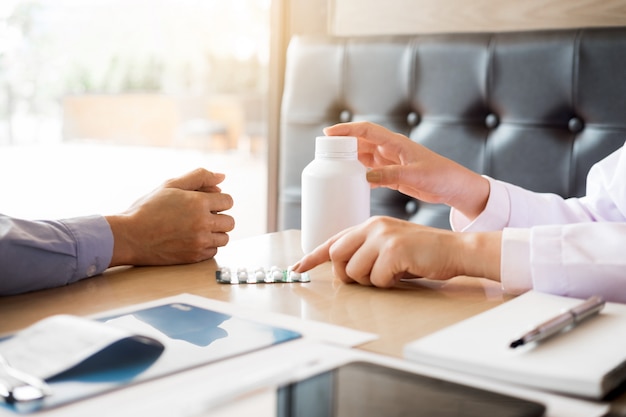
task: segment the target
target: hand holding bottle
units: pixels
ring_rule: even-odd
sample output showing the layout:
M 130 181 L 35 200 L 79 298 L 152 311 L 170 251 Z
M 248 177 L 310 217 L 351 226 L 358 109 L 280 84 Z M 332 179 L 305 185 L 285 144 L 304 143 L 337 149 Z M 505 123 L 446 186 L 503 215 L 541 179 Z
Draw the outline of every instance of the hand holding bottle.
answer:
M 455 162 L 436 153 L 402 135 L 391 131 L 379 125 L 368 122 L 351 122 L 324 128 L 325 135 L 345 135 L 358 137 L 358 159 L 370 169 L 367 174 L 367 180 L 374 187 L 385 186 L 425 202 L 446 204 L 457 209 L 469 219 L 473 219 L 484 210 L 489 194 L 489 183 L 485 178 Z

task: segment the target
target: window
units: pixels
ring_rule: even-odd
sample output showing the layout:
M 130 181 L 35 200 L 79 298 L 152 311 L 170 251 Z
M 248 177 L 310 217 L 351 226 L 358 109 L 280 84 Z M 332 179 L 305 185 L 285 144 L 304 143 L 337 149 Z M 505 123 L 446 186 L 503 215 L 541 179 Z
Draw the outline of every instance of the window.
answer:
M 228 174 L 222 189 L 234 196 L 237 225 L 232 238 L 266 232 L 267 159 L 266 108 L 268 85 L 270 0 L 13 0 L 0 4 L 0 212 L 25 218 L 56 218 L 124 210 L 131 203 L 166 179 L 200 166 Z

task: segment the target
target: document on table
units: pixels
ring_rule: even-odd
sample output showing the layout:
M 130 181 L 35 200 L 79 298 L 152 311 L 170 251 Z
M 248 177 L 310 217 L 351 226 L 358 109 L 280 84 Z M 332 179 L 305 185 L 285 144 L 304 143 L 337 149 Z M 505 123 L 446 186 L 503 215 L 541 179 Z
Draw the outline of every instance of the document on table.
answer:
M 37 404 L 37 409 L 46 409 L 68 403 L 125 386 L 161 377 L 188 369 L 300 338 L 299 332 L 181 302 L 168 302 L 148 307 L 137 307 L 129 312 L 112 314 L 97 320 L 91 320 L 68 316 L 54 316 L 37 323 L 14 336 L 0 343 L 0 351 L 13 367 L 46 379 L 53 393 Z M 0 403 L 4 407 L 20 412 L 22 404 Z
M 69 315 L 56 315 L 44 319 L 21 331 L 7 340 L 0 343 L 0 353 L 8 360 L 12 367 L 43 379 L 48 379 L 72 368 L 96 354 L 117 343 L 126 343 L 125 350 L 140 349 L 142 355 L 155 354 L 160 354 L 164 347 L 161 342 L 153 338 L 136 334 L 122 328 L 108 325 L 96 321 Z
M 93 319 L 88 319 L 69 316 L 54 316 L 0 341 L 0 350 L 14 367 L 46 379 L 54 393 L 43 401 L 41 408 L 47 409 L 141 382 L 156 379 L 196 367 L 217 362 L 302 338 L 350 347 L 375 339 L 373 334 L 278 314 L 263 313 L 234 305 L 187 294 L 174 296 L 105 313 Z M 0 399 L 0 407 L 12 411 L 10 404 L 3 404 Z

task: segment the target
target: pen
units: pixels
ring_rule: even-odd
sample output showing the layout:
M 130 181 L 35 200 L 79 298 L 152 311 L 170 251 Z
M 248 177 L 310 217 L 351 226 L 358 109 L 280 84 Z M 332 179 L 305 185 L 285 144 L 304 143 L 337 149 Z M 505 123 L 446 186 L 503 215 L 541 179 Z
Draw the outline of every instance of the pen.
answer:
M 514 348 L 536 341 L 544 340 L 554 335 L 571 326 L 573 326 L 595 315 L 604 307 L 605 303 L 604 299 L 599 296 L 593 296 L 582 303 L 540 324 L 517 339 L 513 340 L 510 344 L 510 348 Z

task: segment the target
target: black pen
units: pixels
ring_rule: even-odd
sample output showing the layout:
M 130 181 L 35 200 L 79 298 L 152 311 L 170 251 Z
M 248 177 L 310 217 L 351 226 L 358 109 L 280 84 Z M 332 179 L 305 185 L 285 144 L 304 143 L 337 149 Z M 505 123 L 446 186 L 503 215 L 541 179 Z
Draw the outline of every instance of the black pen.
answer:
M 510 343 L 510 348 L 515 348 L 533 342 L 543 340 L 552 336 L 571 326 L 573 326 L 590 317 L 600 312 L 606 303 L 603 298 L 599 296 L 593 296 L 582 303 L 545 322 L 540 324 L 519 338 Z

